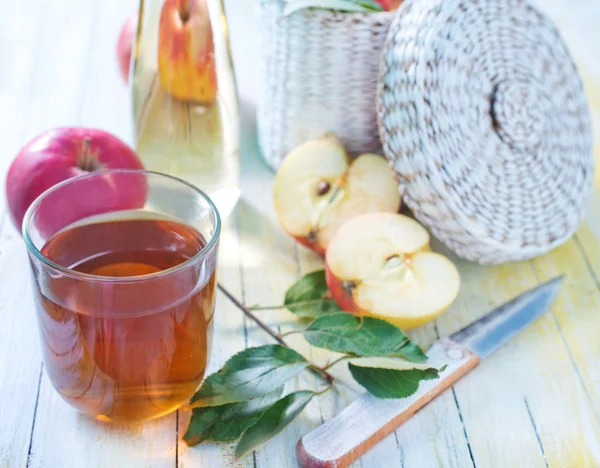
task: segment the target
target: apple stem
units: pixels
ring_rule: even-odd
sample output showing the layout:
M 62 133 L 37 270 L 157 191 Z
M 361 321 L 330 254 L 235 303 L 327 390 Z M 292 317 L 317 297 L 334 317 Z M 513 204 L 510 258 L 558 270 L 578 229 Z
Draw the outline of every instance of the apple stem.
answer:
M 309 304 L 319 305 L 328 300 L 333 300 L 329 292 L 328 292 L 319 299 L 310 299 L 301 301 L 297 301 L 289 304 L 271 305 L 267 305 L 263 306 L 259 305 L 248 306 L 249 310 L 257 311 L 270 310 L 276 310 L 286 308 L 293 306 L 311 305 Z
M 283 305 L 263 306 L 256 305 L 252 306 L 248 306 L 247 308 L 252 311 L 271 310 L 276 310 L 280 309 L 285 308 L 285 305 L 281 304 Z
M 82 151 L 78 157 L 77 164 L 79 168 L 85 171 L 90 172 L 98 169 L 102 167 L 102 166 L 97 160 L 95 156 L 91 151 L 91 138 L 87 136 L 83 138 L 82 147 Z
M 291 335 L 301 333 L 303 333 L 308 329 L 304 328 L 302 329 L 296 329 L 288 331 L 284 333 L 277 335 L 281 338 Z
M 81 169 L 86 170 L 88 170 L 90 149 L 91 141 L 90 137 L 84 137 L 83 142 L 83 148 L 81 156 L 81 160 L 80 165 L 82 166 Z
M 332 382 L 330 382 L 323 390 L 316 392 L 315 391 L 315 395 L 321 395 L 323 394 L 332 388 Z
M 331 386 L 335 379 L 334 377 L 323 369 L 313 364 L 308 365 L 308 369 L 312 372 L 316 374 L 324 380 L 329 386 L 328 388 Z M 321 393 L 323 392 L 319 392 L 319 394 Z
M 225 288 L 219 283 L 217 283 L 218 289 L 239 309 L 249 318 L 255 322 L 256 324 L 273 338 L 281 345 L 291 349 L 279 335 L 262 321 L 246 307 Z M 335 380 L 333 376 L 328 373 L 324 370 L 313 364 L 309 364 L 308 369 L 318 375 L 330 385 Z
M 88 154 L 89 156 L 89 151 L 91 143 L 91 139 L 89 136 L 85 136 L 83 140 L 83 155 L 87 160 Z
M 332 367 L 338 363 L 347 359 L 350 359 L 355 357 L 356 356 L 344 355 L 332 361 L 322 368 L 323 370 L 327 370 Z
M 217 286 L 222 293 L 247 316 L 257 324 L 261 328 L 282 345 L 287 346 L 280 336 L 255 315 L 236 298 L 225 288 L 218 282 Z

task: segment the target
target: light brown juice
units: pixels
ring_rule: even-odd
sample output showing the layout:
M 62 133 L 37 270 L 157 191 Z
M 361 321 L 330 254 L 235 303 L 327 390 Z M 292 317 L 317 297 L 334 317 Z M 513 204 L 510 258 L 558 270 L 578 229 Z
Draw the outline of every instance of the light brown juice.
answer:
M 194 228 L 174 221 L 157 219 L 125 219 L 79 225 L 66 229 L 50 238 L 42 250 L 44 255 L 55 262 L 76 271 L 102 277 L 86 279 L 61 275 L 38 285 L 36 297 L 46 371 L 54 386 L 67 401 L 81 411 L 106 421 L 140 421 L 160 416 L 177 408 L 191 396 L 200 384 L 205 372 L 210 346 L 215 280 L 214 270 L 207 275 L 206 268 L 191 265 L 169 272 L 165 271 L 190 259 L 204 247 L 205 239 Z M 109 277 L 137 277 L 138 281 L 116 282 Z M 160 272 L 164 274 L 145 277 Z

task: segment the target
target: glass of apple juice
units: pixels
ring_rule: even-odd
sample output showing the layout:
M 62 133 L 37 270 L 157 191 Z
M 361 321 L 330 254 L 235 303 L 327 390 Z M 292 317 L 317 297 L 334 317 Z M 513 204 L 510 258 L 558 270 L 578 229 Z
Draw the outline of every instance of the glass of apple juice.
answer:
M 220 230 L 220 215 L 209 197 L 188 183 L 168 175 L 138 170 L 108 170 L 73 178 L 51 188 L 35 200 L 24 217 L 23 234 L 29 253 L 34 286 L 34 292 L 45 370 L 54 387 L 65 400 L 79 411 L 102 421 L 138 422 L 162 416 L 178 408 L 191 397 L 203 379 L 210 353 L 215 295 L 215 270 Z

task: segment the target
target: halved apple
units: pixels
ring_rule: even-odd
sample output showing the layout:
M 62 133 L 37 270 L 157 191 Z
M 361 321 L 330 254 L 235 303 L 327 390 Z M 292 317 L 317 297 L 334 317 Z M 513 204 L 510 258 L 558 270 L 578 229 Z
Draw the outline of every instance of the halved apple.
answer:
M 352 161 L 340 141 L 336 137 L 329 136 L 304 143 L 289 153 L 281 165 L 275 178 L 274 193 L 275 207 L 279 221 L 283 228 L 300 243 L 324 255 L 330 239 L 338 227 L 356 215 L 372 212 L 395 212 L 399 210 L 401 201 L 396 181 L 393 172 L 384 158 L 374 154 L 362 154 Z
M 404 215 L 387 213 L 372 213 L 358 216 L 343 224 L 329 242 L 326 257 L 326 278 L 331 295 L 342 309 L 358 315 L 367 315 L 385 320 L 403 329 L 415 328 L 432 320 L 445 311 L 457 296 L 460 284 L 459 273 L 454 264 L 444 256 L 430 251 L 428 232 L 416 221 Z

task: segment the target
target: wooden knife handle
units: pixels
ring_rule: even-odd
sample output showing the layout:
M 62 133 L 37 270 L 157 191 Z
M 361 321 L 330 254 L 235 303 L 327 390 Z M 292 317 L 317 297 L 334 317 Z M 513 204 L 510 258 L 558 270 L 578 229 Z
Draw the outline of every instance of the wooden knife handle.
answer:
M 437 368 L 448 365 L 438 379 L 421 382 L 418 391 L 410 397 L 399 399 L 378 399 L 369 394 L 365 394 L 347 407 L 338 415 L 300 438 L 296 448 L 298 460 L 302 467 L 311 468 L 334 468 L 346 467 L 361 456 L 413 415 L 420 409 L 478 365 L 480 358 L 471 351 L 448 338 L 444 338 L 435 343 L 427 353 L 429 357 L 428 364 Z

